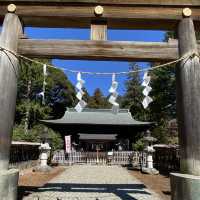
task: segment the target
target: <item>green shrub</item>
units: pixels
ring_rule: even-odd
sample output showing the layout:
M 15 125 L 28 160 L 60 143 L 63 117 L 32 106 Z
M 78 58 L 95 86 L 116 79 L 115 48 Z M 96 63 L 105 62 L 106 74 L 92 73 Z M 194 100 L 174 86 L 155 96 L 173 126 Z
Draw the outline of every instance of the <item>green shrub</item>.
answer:
M 143 151 L 145 146 L 143 139 L 140 139 L 136 141 L 137 142 L 132 144 L 134 152 L 135 151 Z
M 25 134 L 24 130 L 24 126 L 20 125 L 18 125 L 14 127 L 12 140 L 17 141 L 35 142 L 41 142 L 41 138 L 45 127 L 44 125 L 37 125 L 35 126 L 31 129 L 29 129 L 28 134 Z M 51 148 L 52 146 L 52 150 L 62 149 L 63 147 L 63 140 L 60 134 L 49 128 L 48 129 L 48 134 L 52 141 Z

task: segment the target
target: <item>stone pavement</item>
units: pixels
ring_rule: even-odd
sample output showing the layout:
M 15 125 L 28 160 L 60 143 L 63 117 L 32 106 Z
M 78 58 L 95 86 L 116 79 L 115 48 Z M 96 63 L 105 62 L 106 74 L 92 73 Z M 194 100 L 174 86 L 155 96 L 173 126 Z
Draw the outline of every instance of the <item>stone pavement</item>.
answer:
M 81 165 L 76 165 L 67 168 L 63 173 L 53 179 L 47 184 L 43 187 L 38 189 L 38 191 L 34 192 L 27 196 L 22 199 L 24 200 L 161 200 L 161 198 L 155 193 L 146 188 L 145 185 L 130 175 L 126 169 L 119 166 L 103 166 Z

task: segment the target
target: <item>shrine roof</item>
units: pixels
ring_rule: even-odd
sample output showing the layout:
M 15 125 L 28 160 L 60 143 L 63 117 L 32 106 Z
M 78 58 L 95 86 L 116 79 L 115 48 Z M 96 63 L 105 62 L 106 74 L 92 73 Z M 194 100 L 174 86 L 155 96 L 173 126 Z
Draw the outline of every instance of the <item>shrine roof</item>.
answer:
M 67 109 L 67 110 L 64 115 L 61 119 L 51 120 L 42 120 L 40 121 L 46 124 L 66 125 L 71 124 L 71 125 L 75 124 L 90 125 L 105 125 L 126 126 L 147 126 L 153 124 L 152 122 L 146 122 L 138 121 L 134 119 L 129 111 L 129 110 L 124 109 L 120 109 L 118 113 L 114 114 L 111 109 L 84 109 L 84 111 L 80 113 L 77 112 L 73 109 Z

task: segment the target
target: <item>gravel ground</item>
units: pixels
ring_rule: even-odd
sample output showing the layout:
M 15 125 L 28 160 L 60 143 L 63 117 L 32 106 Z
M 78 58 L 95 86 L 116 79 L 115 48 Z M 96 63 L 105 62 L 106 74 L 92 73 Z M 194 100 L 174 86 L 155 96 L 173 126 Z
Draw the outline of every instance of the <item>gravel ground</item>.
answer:
M 103 166 L 81 165 L 74 165 L 76 166 L 69 167 L 61 174 L 53 179 L 49 182 L 44 187 L 40 187 L 36 192 L 34 192 L 23 198 L 25 200 L 161 200 L 161 198 L 154 192 L 146 188 L 145 185 L 128 173 L 126 169 L 119 166 Z
M 129 173 L 133 176 L 140 180 L 142 182 L 150 189 L 159 194 L 163 200 L 171 200 L 171 195 L 170 180 L 169 175 L 161 175 L 161 174 L 154 176 L 156 175 L 150 175 L 142 173 L 139 171 L 133 170 L 129 170 Z

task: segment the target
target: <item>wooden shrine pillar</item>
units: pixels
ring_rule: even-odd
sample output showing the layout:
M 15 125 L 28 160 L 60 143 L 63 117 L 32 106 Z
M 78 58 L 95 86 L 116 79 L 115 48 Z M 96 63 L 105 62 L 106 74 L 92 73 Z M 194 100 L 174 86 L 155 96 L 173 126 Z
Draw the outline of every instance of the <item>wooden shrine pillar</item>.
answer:
M 187 11 L 186 14 L 180 22 L 178 26 L 179 49 L 179 53 L 180 57 L 195 54 L 189 58 L 183 60 L 177 67 L 177 72 L 176 76 L 177 84 L 177 106 L 178 120 L 179 132 L 180 154 L 180 173 L 175 173 L 171 174 L 171 178 L 172 200 L 198 200 L 200 196 L 200 129 L 200 64 L 198 55 L 197 44 L 194 26 L 192 18 L 189 16 L 192 14 L 190 9 L 184 9 L 184 11 Z
M 9 163 L 11 142 L 15 111 L 16 103 L 17 86 L 18 70 L 18 60 L 15 56 L 8 52 L 3 52 L 1 49 L 0 56 L 0 199 L 4 199 L 13 200 L 17 199 L 18 172 L 17 170 L 9 170 Z M 7 13 L 4 20 L 0 37 L 0 46 L 10 50 L 17 53 L 18 44 L 18 40 L 22 32 L 22 27 L 18 16 L 14 14 L 15 8 L 16 8 L 13 4 L 8 7 L 8 11 L 12 11 L 13 13 Z

